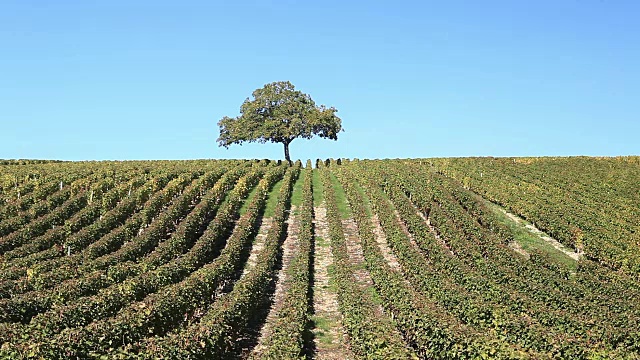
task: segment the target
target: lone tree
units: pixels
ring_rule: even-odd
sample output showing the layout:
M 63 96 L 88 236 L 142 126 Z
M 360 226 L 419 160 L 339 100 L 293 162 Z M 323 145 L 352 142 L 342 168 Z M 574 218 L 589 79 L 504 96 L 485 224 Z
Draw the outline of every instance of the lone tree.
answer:
M 322 138 L 337 140 L 337 133 L 342 131 L 341 120 L 336 114 L 337 110 L 333 107 L 317 106 L 310 96 L 295 89 L 294 85 L 287 81 L 269 83 L 252 93 L 253 99 L 247 98 L 240 108 L 240 116 L 233 118 L 225 116 L 218 123 L 220 130 L 220 136 L 217 140 L 220 146 L 227 148 L 233 144 L 241 144 L 245 142 L 257 142 L 262 143 L 271 142 L 284 144 L 285 159 L 290 162 L 289 145 L 295 138 L 302 138 L 309 139 L 316 135 Z

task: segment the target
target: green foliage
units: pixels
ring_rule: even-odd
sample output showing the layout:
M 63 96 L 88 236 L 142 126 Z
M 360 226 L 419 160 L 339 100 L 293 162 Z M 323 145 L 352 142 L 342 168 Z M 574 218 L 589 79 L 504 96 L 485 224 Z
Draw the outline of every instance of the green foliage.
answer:
M 640 239 L 640 207 L 640 197 L 637 184 L 640 180 L 639 157 L 594 158 L 574 157 L 569 158 L 468 158 L 432 159 L 428 161 L 440 172 L 461 181 L 466 181 L 468 188 L 522 217 L 570 248 L 583 252 L 588 257 L 615 270 L 619 269 L 632 273 L 640 273 L 640 257 L 636 247 Z
M 301 189 L 301 207 L 298 212 L 299 230 L 298 238 L 299 246 L 289 265 L 286 275 L 287 280 L 285 284 L 286 292 L 280 312 L 276 314 L 276 319 L 272 325 L 273 331 L 265 341 L 266 349 L 260 359 L 299 359 L 304 358 L 305 339 L 309 337 L 307 332 L 310 319 L 309 313 L 311 270 L 311 242 L 313 235 L 312 169 L 309 161 L 304 171 Z M 296 183 L 301 183 L 301 178 Z
M 294 184 L 291 199 L 291 203 L 292 207 L 294 206 L 298 208 L 302 205 L 303 199 L 303 186 L 306 186 L 304 182 L 312 180 L 305 180 L 311 177 L 311 170 L 307 168 L 304 172 L 305 176 L 299 177 Z M 307 173 L 309 174 L 307 177 Z M 303 182 L 303 178 L 305 179 Z
M 268 83 L 262 89 L 257 89 L 252 93 L 253 99 L 247 98 L 242 105 L 240 111 L 241 115 L 234 118 L 225 116 L 218 123 L 220 130 L 220 135 L 217 141 L 220 146 L 228 147 L 233 144 L 241 144 L 245 142 L 257 142 L 262 143 L 271 142 L 284 144 L 285 150 L 285 158 L 289 161 L 288 145 L 296 138 L 302 138 L 309 139 L 316 136 L 333 140 L 337 140 L 338 133 L 342 131 L 341 120 L 336 114 L 337 110 L 334 107 L 317 106 L 310 96 L 295 89 L 294 85 L 287 81 Z
M 288 222 L 296 221 L 300 231 L 283 279 L 282 306 L 276 310 L 259 359 L 299 359 L 313 356 L 308 347 L 312 323 L 332 334 L 341 324 L 355 358 L 512 359 L 631 359 L 640 357 L 640 288 L 637 249 L 640 162 L 634 157 L 597 159 L 583 158 L 359 160 L 317 161 L 317 169 L 267 161 L 182 161 L 0 164 L 0 358 L 236 358 L 261 325 L 257 323 L 269 306 Z M 526 231 L 504 217 L 492 202 L 524 217 L 570 246 L 583 247 L 584 257 L 567 267 L 550 252 L 529 248 L 530 257 L 523 257 L 507 245 L 525 239 Z M 331 290 L 337 292 L 342 321 L 335 323 L 312 315 L 313 238 L 318 246 L 330 248 L 334 260 L 328 270 Z M 243 274 L 262 216 L 272 214 L 273 225 L 254 265 Z M 355 220 L 364 262 L 352 262 L 356 247 L 344 237 L 343 218 Z M 322 240 L 314 227 L 314 206 L 326 205 L 330 234 Z M 291 203 L 296 205 L 295 219 L 286 221 Z M 358 281 L 367 272 L 373 283 Z
M 555 262 L 573 271 L 575 271 L 577 265 L 576 261 L 544 240 L 538 235 L 533 233 L 528 229 L 526 227 L 526 220 L 522 223 L 518 223 L 511 219 L 501 211 L 501 208 L 497 205 L 490 203 L 486 205 L 493 211 L 496 218 L 499 223 L 508 228 L 513 235 L 513 240 L 519 244 L 525 251 L 532 252 L 541 252 L 546 254 Z
M 375 315 L 375 302 L 367 291 L 354 284 L 354 264 L 350 263 L 348 251 L 346 245 L 340 213 L 337 202 L 336 190 L 333 183 L 334 179 L 328 168 L 322 165 L 319 171 L 321 175 L 326 206 L 334 271 L 331 275 L 336 284 L 339 304 L 343 317 L 343 323 L 349 336 L 351 349 L 358 358 L 377 359 L 410 359 L 415 356 L 406 347 L 401 339 L 392 329 L 392 323 L 386 318 Z
M 624 276 L 618 277 L 602 269 L 582 271 L 580 261 L 576 280 L 570 275 L 568 270 L 555 265 L 542 254 L 534 254 L 529 261 L 522 261 L 505 243 L 509 229 L 501 226 L 492 218 L 493 212 L 455 181 L 435 173 L 417 161 L 391 162 L 354 162 L 360 172 L 356 180 L 368 188 L 384 190 L 398 212 L 398 220 L 392 216 L 394 209 L 386 207 L 384 198 L 369 193 L 373 205 L 377 207 L 389 242 L 397 256 L 409 281 L 429 300 L 468 326 L 488 334 L 498 334 L 510 343 L 501 345 L 499 353 L 528 351 L 535 357 L 555 356 L 565 358 L 585 358 L 601 349 L 637 353 L 636 330 L 630 320 L 638 317 L 638 307 L 625 300 L 621 292 L 638 290 L 637 282 Z M 614 321 L 610 302 L 619 300 Z M 483 342 L 473 341 L 475 352 L 484 349 Z M 429 218 L 433 231 L 428 228 L 418 211 Z M 594 336 L 594 323 L 599 324 L 597 332 L 602 335 Z M 401 218 L 406 230 L 395 225 Z M 621 294 L 610 298 L 611 293 Z M 406 246 L 413 241 L 415 246 Z M 434 237 L 434 230 L 440 239 Z
M 313 170 L 312 182 L 313 190 L 313 206 L 316 207 L 320 206 L 324 200 L 324 194 L 322 190 L 322 188 L 323 188 L 319 170 L 315 169 L 316 170 Z
M 283 181 L 281 180 L 274 184 L 268 196 L 267 202 L 265 206 L 264 217 L 269 218 L 273 217 L 275 208 L 277 204 L 278 197 L 277 194 L 279 194 Z
M 273 222 L 266 239 L 264 248 L 260 253 L 255 267 L 237 281 L 232 291 L 220 297 L 200 320 L 178 333 L 171 334 L 163 338 L 147 338 L 146 342 L 125 348 L 126 353 L 135 354 L 143 358 L 157 358 L 159 353 L 165 358 L 201 358 L 214 359 L 233 358 L 233 352 L 237 351 L 234 340 L 246 336 L 249 323 L 261 306 L 267 300 L 268 292 L 264 284 L 269 281 L 274 274 L 280 250 L 280 246 L 284 238 L 286 211 L 289 205 L 292 184 L 297 176 L 298 167 L 293 167 L 288 170 L 279 193 L 278 203 L 274 212 Z M 238 228 L 238 234 L 245 232 L 244 236 L 228 240 L 234 244 L 226 247 L 218 259 L 206 268 L 205 275 L 197 278 L 201 283 L 201 287 L 208 289 L 215 289 L 214 285 L 220 283 L 212 280 L 211 276 L 225 274 L 230 277 L 242 268 L 247 256 L 248 242 L 255 233 L 245 230 L 251 226 L 243 225 L 243 218 Z M 209 301 L 208 297 L 200 298 L 203 291 L 194 287 L 196 297 L 188 292 L 179 294 L 178 300 L 181 307 L 177 309 L 178 314 L 182 314 L 186 303 L 195 301 Z M 251 209 L 246 220 L 255 225 L 257 212 L 264 204 L 268 188 L 263 185 L 263 190 L 259 192 L 262 203 Z M 167 304 L 168 309 L 164 311 L 174 313 L 176 306 Z
M 339 212 L 342 219 L 348 219 L 352 216 L 351 212 L 351 208 L 350 208 L 346 198 L 345 192 L 340 184 L 332 174 L 331 179 L 331 186 L 334 190 L 334 192 L 336 199 L 336 204 Z

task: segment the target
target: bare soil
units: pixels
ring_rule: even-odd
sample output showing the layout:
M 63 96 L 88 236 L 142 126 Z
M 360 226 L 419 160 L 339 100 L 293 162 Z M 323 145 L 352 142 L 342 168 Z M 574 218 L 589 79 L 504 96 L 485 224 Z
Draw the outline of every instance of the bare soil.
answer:
M 243 270 L 242 276 L 245 276 L 249 271 L 255 267 L 259 253 L 261 252 L 264 247 L 264 244 L 267 237 L 268 233 L 272 226 L 273 218 L 263 218 L 259 229 L 256 237 L 253 242 L 251 252 L 246 264 Z
M 274 293 L 272 297 L 271 304 L 264 326 L 261 329 L 257 344 L 252 351 L 250 358 L 255 359 L 259 359 L 261 354 L 266 350 L 265 340 L 272 332 L 273 326 L 276 320 L 276 316 L 282 308 L 285 294 L 287 290 L 285 285 L 287 281 L 287 270 L 291 261 L 299 250 L 299 244 L 298 240 L 299 232 L 299 223 L 297 218 L 294 214 L 295 210 L 295 205 L 290 210 L 290 215 L 286 222 L 287 224 L 287 236 L 283 244 L 282 265 L 276 276 L 276 284 Z
M 375 239 L 379 247 L 384 258 L 391 269 L 395 271 L 402 271 L 401 265 L 389 246 L 383 229 L 380 223 L 378 215 L 374 214 L 371 220 L 373 225 L 373 231 Z
M 413 246 L 418 249 L 419 249 L 419 247 L 415 241 L 413 235 L 408 229 L 406 225 L 403 221 L 398 211 L 394 210 L 395 215 L 396 219 L 402 230 L 408 238 L 412 246 Z
M 529 259 L 530 255 L 518 242 L 514 241 L 510 242 L 508 245 L 509 249 L 510 248 L 514 251 L 524 256 L 525 258 Z
M 366 261 L 364 257 L 361 240 L 358 234 L 358 228 L 354 219 L 349 219 L 345 220 L 342 220 L 346 245 L 349 256 L 350 263 L 355 267 L 353 272 L 356 284 L 367 292 L 367 288 L 376 289 L 370 273 L 366 268 Z M 376 317 L 381 318 L 387 317 L 382 304 L 378 304 L 374 309 Z M 402 336 L 398 330 L 393 326 L 393 331 L 398 339 L 402 339 Z M 394 256 L 395 263 L 399 266 L 397 260 Z M 390 249 L 387 249 L 390 253 Z
M 363 287 L 375 285 L 369 273 L 365 267 L 365 260 L 362 248 L 358 234 L 358 230 L 356 222 L 352 219 L 342 220 L 342 223 L 344 231 L 345 241 L 350 262 L 354 267 L 354 276 L 357 283 Z
M 330 282 L 329 268 L 334 264 L 330 246 L 329 233 L 325 205 L 314 208 L 315 219 L 314 264 L 313 305 L 315 321 L 317 326 L 313 329 L 315 350 L 315 358 L 325 360 L 341 360 L 354 358 L 349 350 L 347 337 L 342 322 L 342 315 L 339 310 L 337 295 Z
M 499 209 L 509 218 L 513 221 L 521 225 L 524 225 L 526 229 L 554 247 L 556 249 L 564 253 L 564 254 L 577 261 L 581 258 L 581 253 L 572 251 L 563 245 L 557 240 L 553 238 L 536 227 L 533 224 L 527 223 L 521 218 L 518 216 L 509 212 L 502 208 Z

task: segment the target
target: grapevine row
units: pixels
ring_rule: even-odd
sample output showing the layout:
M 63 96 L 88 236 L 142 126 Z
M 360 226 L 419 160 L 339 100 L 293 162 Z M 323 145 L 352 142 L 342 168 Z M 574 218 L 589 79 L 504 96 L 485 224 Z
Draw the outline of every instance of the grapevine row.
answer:
M 331 248 L 335 270 L 334 279 L 338 289 L 338 297 L 340 310 L 344 317 L 343 321 L 350 339 L 351 349 L 358 358 L 395 359 L 405 359 L 410 358 L 410 353 L 406 348 L 402 340 L 394 336 L 391 323 L 388 319 L 375 315 L 375 302 L 359 287 L 354 285 L 354 278 L 352 265 L 350 264 L 344 237 L 344 232 L 336 200 L 335 189 L 331 179 L 331 173 L 328 168 L 322 166 L 321 171 L 322 175 L 324 196 L 326 204 Z
M 125 350 L 130 357 L 138 356 L 145 358 L 157 358 L 159 353 L 161 358 L 220 359 L 229 358 L 234 350 L 234 342 L 242 337 L 255 313 L 267 299 L 267 284 L 274 275 L 280 249 L 285 233 L 286 210 L 289 206 L 292 185 L 298 174 L 300 164 L 296 163 L 287 173 L 282 184 L 275 209 L 271 228 L 265 241 L 265 246 L 259 254 L 256 266 L 234 284 L 233 290 L 217 299 L 207 310 L 206 314 L 197 322 L 167 336 L 149 338 L 140 344 L 135 344 Z M 226 276 L 239 273 L 248 253 L 247 239 L 228 245 L 207 277 L 214 276 L 215 284 L 220 284 L 218 273 L 229 272 Z M 227 272 L 222 269 L 228 267 Z
M 298 246 L 285 275 L 287 280 L 284 286 L 286 290 L 280 312 L 276 314 L 276 319 L 270 335 L 265 341 L 266 350 L 259 358 L 264 359 L 299 359 L 304 356 L 306 331 L 309 324 L 309 312 L 311 269 L 311 248 L 313 233 L 313 217 L 312 178 L 313 170 L 309 160 L 306 166 L 302 188 L 302 203 L 298 213 L 299 223 Z

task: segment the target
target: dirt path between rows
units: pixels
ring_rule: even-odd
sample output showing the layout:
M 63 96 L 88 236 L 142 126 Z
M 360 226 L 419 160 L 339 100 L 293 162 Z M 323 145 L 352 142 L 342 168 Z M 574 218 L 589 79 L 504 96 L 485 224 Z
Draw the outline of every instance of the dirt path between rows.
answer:
M 264 342 L 273 331 L 273 326 L 277 318 L 276 317 L 282 308 L 285 295 L 287 290 L 285 286 L 287 279 L 286 273 L 290 263 L 299 250 L 299 243 L 298 239 L 299 233 L 299 222 L 295 213 L 295 206 L 292 206 L 289 217 L 286 222 L 287 224 L 287 236 L 283 244 L 282 265 L 276 276 L 276 285 L 271 304 L 266 320 L 260 332 L 257 344 L 252 351 L 250 359 L 259 359 L 261 355 L 266 349 Z
M 522 255 L 527 259 L 530 259 L 530 254 L 516 241 L 511 241 L 510 243 L 509 241 L 508 247 L 517 253 L 521 254 Z
M 442 238 L 435 228 L 431 223 L 430 219 L 426 216 L 420 211 L 416 208 L 416 212 L 424 221 L 427 226 L 434 237 L 450 254 L 455 256 L 454 252 L 447 242 Z
M 328 225 L 326 215 L 326 209 L 324 205 L 314 208 L 315 219 L 314 250 L 314 272 L 313 299 L 314 321 L 316 325 L 313 330 L 315 350 L 315 358 L 321 360 L 346 360 L 354 358 L 349 350 L 347 337 L 342 322 L 342 316 L 339 310 L 336 291 L 330 283 L 329 270 L 333 263 L 333 257 L 331 251 Z
M 376 292 L 374 283 L 370 273 L 366 267 L 366 262 L 363 251 L 361 239 L 358 233 L 358 227 L 354 219 L 342 220 L 346 247 L 349 257 L 349 261 L 352 266 L 355 283 L 362 288 L 366 295 L 370 288 Z M 374 313 L 376 317 L 375 321 L 385 322 L 390 321 L 389 316 L 385 311 L 382 304 L 378 304 L 374 306 Z M 402 335 L 391 321 L 391 330 L 394 333 L 393 337 L 397 339 L 403 339 Z M 395 264 L 399 270 L 400 265 L 395 258 L 387 246 L 387 254 Z M 374 234 L 377 242 L 378 240 L 374 230 Z
M 393 253 L 387 241 L 384 231 L 380 222 L 377 214 L 374 214 L 371 219 L 373 227 L 373 232 L 375 240 L 379 247 L 384 258 L 389 266 L 393 271 L 402 272 L 402 268 L 397 258 Z
M 552 246 L 557 250 L 560 251 L 569 257 L 576 261 L 578 261 L 582 255 L 582 254 L 578 252 L 572 251 L 562 244 L 557 240 L 553 238 L 539 229 L 532 224 L 528 223 L 517 215 L 511 213 L 500 207 L 500 211 L 504 213 L 508 218 L 520 225 L 523 225 L 528 231 L 537 236 Z
M 404 222 L 400 214 L 397 210 L 394 210 L 395 216 L 396 216 L 396 220 L 403 232 L 407 237 L 412 247 L 419 253 L 424 254 L 424 253 L 416 241 L 414 235 L 410 232 L 408 228 Z M 445 241 L 439 237 L 438 233 L 433 233 L 434 237 L 437 236 L 436 240 L 446 249 L 453 255 L 454 254 L 451 249 Z M 433 231 L 435 232 L 435 228 Z
M 253 242 L 251 252 L 246 264 L 243 270 L 242 276 L 244 277 L 249 271 L 255 267 L 257 260 L 258 256 L 264 247 L 264 244 L 267 237 L 268 233 L 272 226 L 273 218 L 263 218 L 257 234 Z
M 365 261 L 356 223 L 353 219 L 349 219 L 345 220 L 342 220 L 342 224 L 344 231 L 345 242 L 350 262 L 353 266 L 353 273 L 356 281 L 361 287 L 365 288 L 374 285 L 373 281 L 369 273 L 365 267 Z

